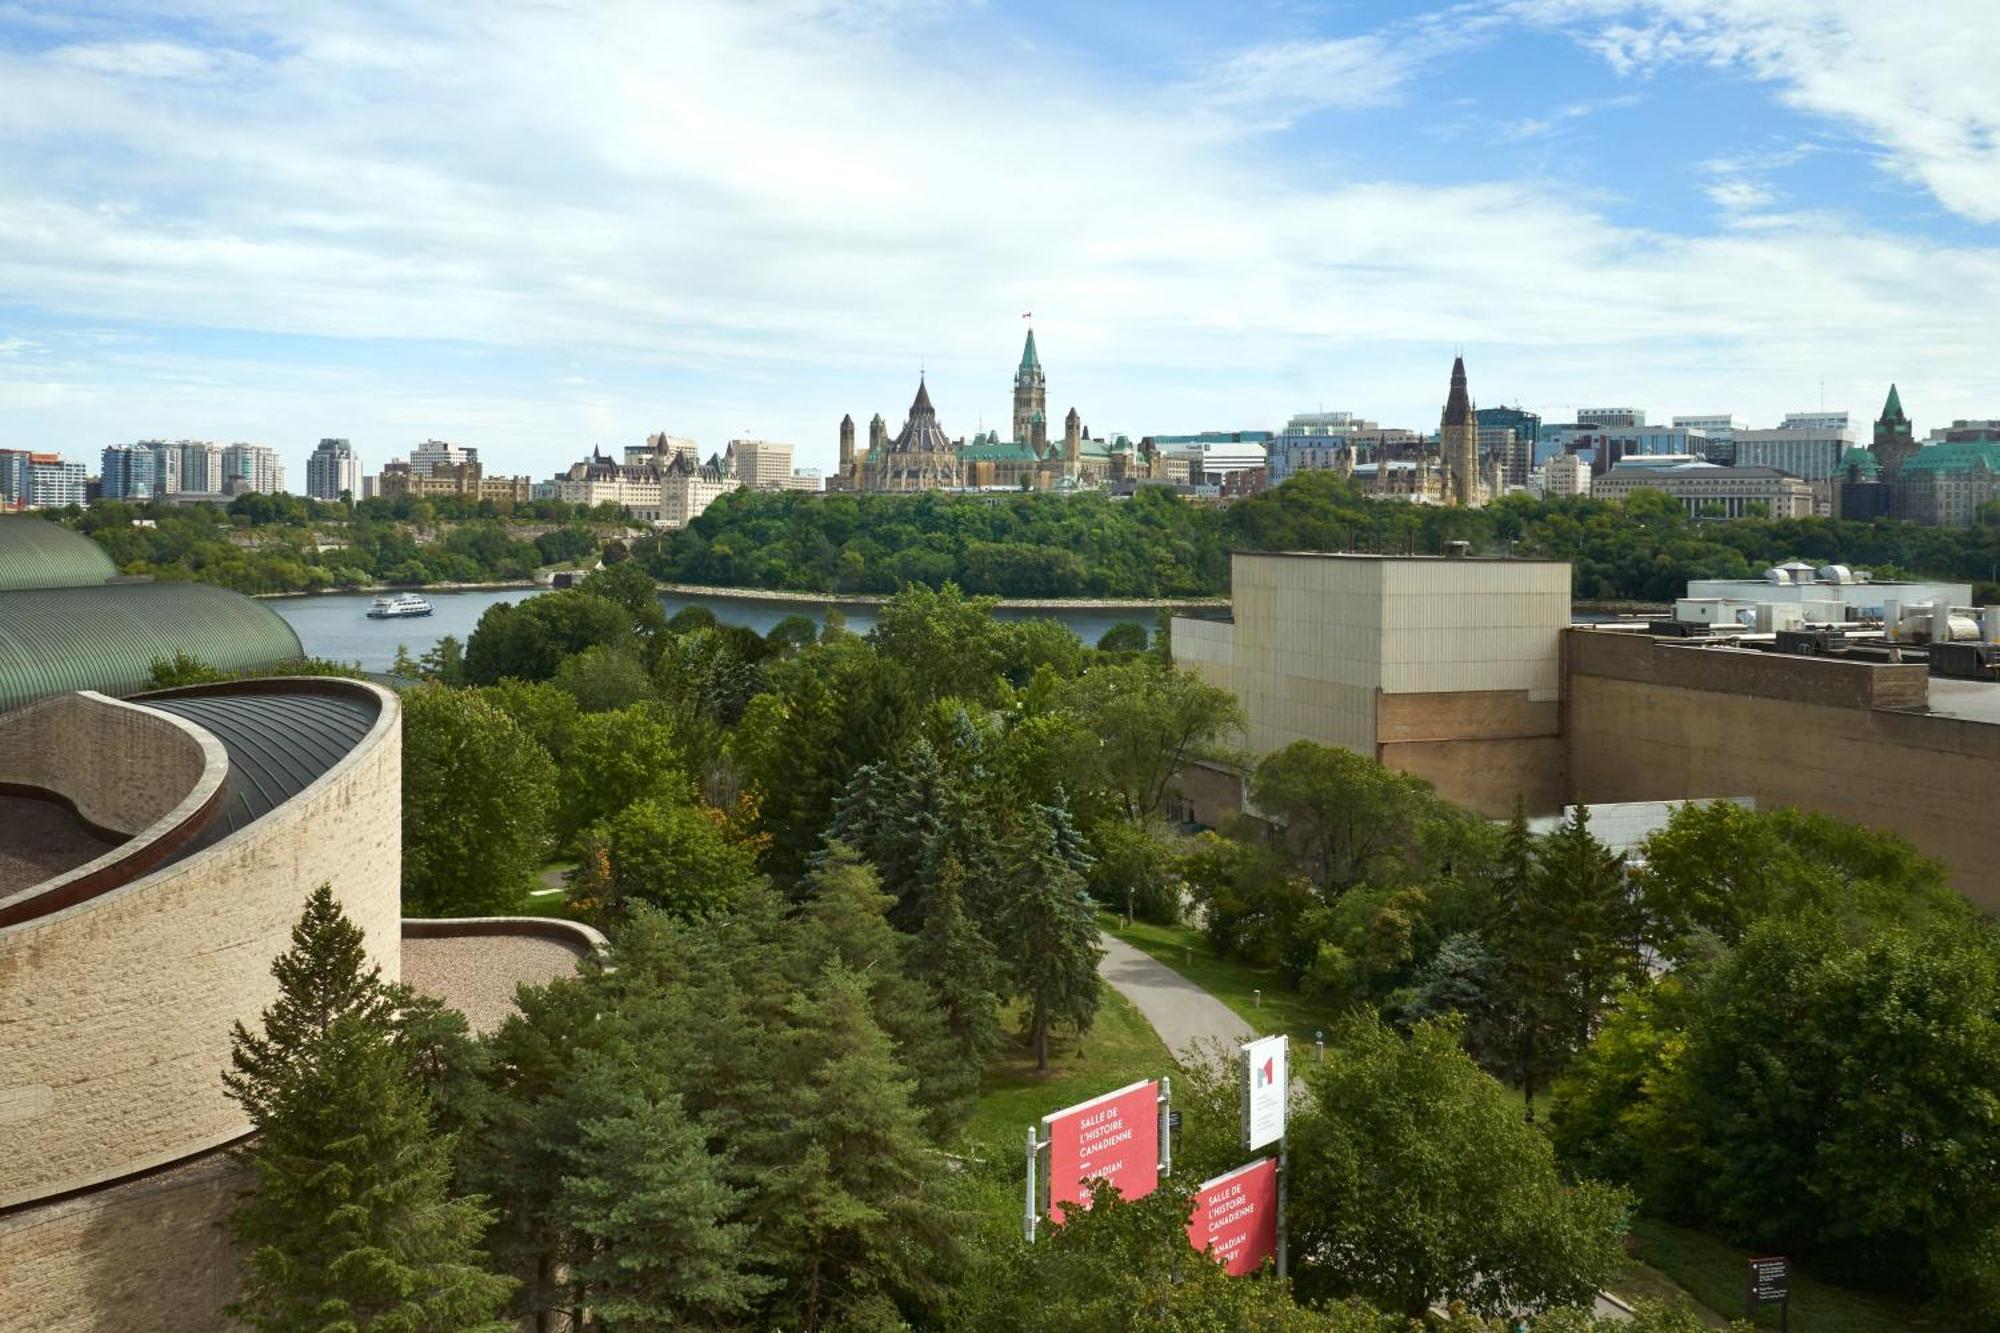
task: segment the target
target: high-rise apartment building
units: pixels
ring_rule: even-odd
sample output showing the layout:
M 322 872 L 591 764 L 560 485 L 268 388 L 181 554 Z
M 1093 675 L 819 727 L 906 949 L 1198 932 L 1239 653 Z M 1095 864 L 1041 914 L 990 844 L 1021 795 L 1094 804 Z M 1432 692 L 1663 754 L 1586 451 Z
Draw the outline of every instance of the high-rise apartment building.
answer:
M 311 498 L 324 501 L 338 501 L 343 494 L 357 500 L 362 498 L 362 465 L 349 440 L 344 438 L 322 438 L 307 460 L 306 494 Z
M 81 506 L 87 502 L 86 465 L 80 462 L 66 462 L 56 453 L 0 449 L 0 509 L 14 510 L 56 508 L 72 505 Z
M 149 501 L 158 493 L 157 456 L 151 444 L 108 446 L 101 452 L 101 497 L 107 500 Z
M 174 441 L 155 440 L 140 442 L 140 446 L 149 449 L 154 457 L 154 492 L 155 496 L 220 494 L 224 491 L 223 450 L 213 443 L 188 440 Z
M 222 449 L 222 492 L 231 495 L 249 492 L 276 493 L 284 491 L 284 470 L 276 450 L 268 446 L 237 442 Z

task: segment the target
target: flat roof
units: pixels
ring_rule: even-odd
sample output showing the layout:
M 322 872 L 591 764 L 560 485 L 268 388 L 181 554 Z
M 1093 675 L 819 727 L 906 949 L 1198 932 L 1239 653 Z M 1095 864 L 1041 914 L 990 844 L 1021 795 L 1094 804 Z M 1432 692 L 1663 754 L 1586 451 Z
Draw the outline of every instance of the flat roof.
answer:
M 1277 557 L 1338 560 L 1441 562 L 1512 564 L 1552 564 L 1569 565 L 1569 561 L 1544 558 L 1483 555 L 1450 556 L 1439 554 L 1396 554 L 1349 552 L 1330 552 L 1303 550 L 1264 551 L 1260 550 L 1243 550 L 1231 553 L 1237 556 Z

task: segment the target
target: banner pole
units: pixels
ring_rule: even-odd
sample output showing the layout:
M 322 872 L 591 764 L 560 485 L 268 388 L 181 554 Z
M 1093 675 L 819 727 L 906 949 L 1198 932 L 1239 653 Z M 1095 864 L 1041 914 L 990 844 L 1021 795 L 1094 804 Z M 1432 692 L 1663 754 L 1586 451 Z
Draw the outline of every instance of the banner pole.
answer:
M 1172 1168 L 1171 1115 L 1171 1078 L 1163 1076 L 1160 1080 L 1160 1092 L 1158 1108 L 1159 1124 L 1158 1135 L 1160 1148 L 1158 1173 L 1161 1178 L 1170 1177 Z
M 1276 1262 L 1277 1276 L 1282 1279 L 1288 1276 L 1286 1206 L 1289 1174 L 1287 1149 L 1288 1135 L 1281 1135 L 1279 1139 L 1279 1160 L 1277 1173 Z
M 1036 1238 L 1038 1217 L 1037 1200 L 1037 1185 L 1039 1146 L 1038 1131 L 1031 1124 L 1026 1131 L 1025 1150 L 1026 1169 L 1025 1176 L 1025 1206 L 1023 1220 L 1025 1239 L 1032 1244 Z

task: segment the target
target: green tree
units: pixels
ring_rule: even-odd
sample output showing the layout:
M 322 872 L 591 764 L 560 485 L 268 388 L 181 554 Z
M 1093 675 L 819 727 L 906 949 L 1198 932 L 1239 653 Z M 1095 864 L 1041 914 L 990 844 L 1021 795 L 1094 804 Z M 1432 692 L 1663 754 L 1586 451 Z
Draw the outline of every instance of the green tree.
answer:
M 768 1325 L 813 1330 L 834 1327 L 897 1327 L 936 1306 L 943 1296 L 932 1274 L 956 1253 L 956 1224 L 936 1196 L 934 1169 L 911 1097 L 912 1084 L 893 1056 L 889 1039 L 872 1017 L 867 986 L 860 976 L 833 962 L 808 992 L 792 1001 L 783 1045 L 781 1086 L 787 1088 L 785 1126 L 755 1156 L 772 1165 L 752 1209 L 768 1268 L 782 1284 L 766 1307 Z
M 293 932 L 293 947 L 273 963 L 280 998 L 264 1014 L 261 1035 L 237 1025 L 225 1086 L 249 1116 L 257 1135 L 240 1154 L 255 1178 L 230 1217 L 230 1230 L 246 1250 L 240 1297 L 230 1314 L 255 1328 L 273 1331 L 339 1327 L 388 1333 L 506 1329 L 498 1314 L 513 1283 L 483 1270 L 479 1243 L 490 1217 L 477 1198 L 452 1196 L 450 1136 L 434 1132 L 427 1102 L 395 1042 L 389 997 L 366 958 L 361 932 L 341 913 L 327 885 L 314 892 Z
M 405 903 L 416 912 L 437 915 L 474 915 L 504 910 L 523 892 L 546 851 L 549 816 L 556 803 L 555 770 L 546 752 L 504 712 L 478 693 L 428 685 L 403 693 L 403 886 Z
M 580 710 L 586 713 L 599 713 L 623 709 L 651 698 L 653 693 L 652 679 L 636 654 L 627 648 L 597 645 L 564 659 L 552 678 L 555 685 L 576 699 Z
M 1096 646 L 1101 651 L 1109 653 L 1142 653 L 1147 649 L 1149 641 L 1148 632 L 1144 626 L 1135 622 L 1120 622 L 1104 632 L 1100 637 Z
M 583 829 L 600 820 L 609 819 L 641 799 L 656 796 L 673 801 L 686 801 L 692 793 L 681 742 L 672 714 L 660 704 L 642 704 L 614 711 L 581 715 L 574 721 L 559 770 L 559 800 L 553 817 L 556 841 L 568 846 Z
M 1392 1321 L 1359 1302 L 1342 1303 L 1319 1311 L 1296 1306 L 1287 1285 L 1274 1279 L 1251 1280 L 1230 1277 L 1222 1266 L 1194 1252 L 1186 1235 L 1193 1186 L 1170 1179 L 1143 1199 L 1128 1202 L 1111 1189 L 1098 1192 L 1089 1210 L 1071 1209 L 1060 1225 L 1048 1227 L 1031 1247 L 1017 1238 L 994 1237 L 969 1281 L 969 1300 L 954 1325 L 971 1333 L 1008 1333 L 1027 1328 L 1054 1333 L 1392 1333 Z
M 997 686 L 1004 653 L 1001 629 L 993 614 L 998 599 L 965 596 L 955 584 L 947 583 L 936 591 L 917 585 L 907 586 L 880 608 L 869 639 L 883 656 L 906 667 L 922 700 L 955 696 L 990 701 Z
M 1325 1061 L 1306 1069 L 1306 1099 L 1291 1127 L 1290 1234 L 1302 1288 L 1314 1293 L 1359 1295 L 1415 1319 L 1434 1305 L 1456 1299 L 1489 1316 L 1524 1307 L 1588 1303 L 1620 1262 L 1626 1198 L 1619 1190 L 1594 1183 L 1564 1184 L 1546 1139 L 1519 1117 L 1503 1087 L 1479 1070 L 1459 1047 L 1458 1027 L 1450 1022 L 1421 1022 L 1406 1039 L 1371 1017 L 1356 1017 L 1335 1029 Z
M 753 854 L 730 835 L 720 812 L 684 799 L 656 796 L 636 800 L 598 826 L 609 852 L 611 900 L 607 905 L 613 917 L 621 915 L 627 903 L 640 900 L 681 916 L 698 916 L 726 905 L 756 877 Z
M 1257 765 L 1249 791 L 1254 804 L 1282 827 L 1285 841 L 1320 893 L 1331 900 L 1363 881 L 1409 883 L 1423 878 L 1423 846 L 1427 821 L 1442 814 L 1429 784 L 1344 748 L 1299 740 L 1266 757 Z
M 1024 1032 L 1041 1071 L 1049 1069 L 1050 1041 L 1055 1025 L 1064 1023 L 1080 1034 L 1089 1031 L 1099 1003 L 1097 966 L 1102 956 L 1093 909 L 1087 896 L 1066 815 L 1059 807 L 1037 807 L 1005 848 L 1002 944 L 1013 990 L 1025 1000 Z
M 1074 682 L 1066 701 L 1098 738 L 1096 778 L 1112 793 L 1122 817 L 1135 824 L 1157 814 L 1183 768 L 1207 746 L 1242 728 L 1245 716 L 1231 692 L 1207 684 L 1190 672 L 1138 660 L 1100 664 Z
M 502 679 L 544 680 L 553 676 L 563 659 L 593 646 L 630 646 L 634 639 L 631 611 L 623 604 L 577 589 L 566 589 L 529 597 L 514 603 L 496 603 L 483 613 L 465 648 L 465 678 L 473 684 L 490 685 Z
M 1000 1045 L 999 1011 L 1005 979 L 996 949 L 964 910 L 961 888 L 966 876 L 956 859 L 947 859 L 932 878 L 921 931 L 910 952 L 911 973 L 929 986 L 936 998 L 947 1029 L 964 1065 L 977 1072 Z
M 770 1283 L 748 1271 L 750 1228 L 735 1218 L 742 1197 L 724 1181 L 701 1128 L 687 1116 L 661 1074 L 642 1065 L 622 1068 L 592 1059 L 562 1098 L 577 1127 L 576 1140 L 561 1151 L 565 1172 L 554 1207 L 557 1217 L 581 1239 L 575 1279 L 593 1318 L 605 1328 L 640 1332 L 740 1326 Z

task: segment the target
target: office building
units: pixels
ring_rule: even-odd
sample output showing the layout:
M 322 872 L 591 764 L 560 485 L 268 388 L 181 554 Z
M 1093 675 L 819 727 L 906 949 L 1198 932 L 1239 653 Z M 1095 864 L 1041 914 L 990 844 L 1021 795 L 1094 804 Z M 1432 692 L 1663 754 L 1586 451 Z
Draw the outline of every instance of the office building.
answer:
M 1832 478 L 1839 470 L 1840 461 L 1854 442 L 1843 413 L 1839 425 L 1811 424 L 1800 413 L 1787 417 L 1787 424 L 1776 429 L 1740 430 L 1735 432 L 1735 462 L 1737 466 L 1774 468 L 1809 481 Z
M 2000 439 L 1927 444 L 1903 461 L 1892 487 L 1891 504 L 1894 517 L 1935 526 L 1969 527 L 1978 519 L 1981 507 L 2000 497 Z
M 478 462 L 477 447 L 463 446 L 433 439 L 425 441 L 412 449 L 408 461 L 410 470 L 419 475 L 430 476 L 437 467 L 454 466 Z
M 792 479 L 794 446 L 788 443 L 739 439 L 728 442 L 723 458 L 723 467 L 745 486 L 754 489 L 782 489 L 788 487 Z
M 1673 426 L 1701 435 L 1707 442 L 1706 457 L 1708 461 L 1726 465 L 1735 462 L 1734 436 L 1738 426 L 1731 414 L 1710 414 L 1675 415 L 1672 419 Z
M 1630 429 L 1646 426 L 1646 413 L 1642 410 L 1626 407 L 1610 408 L 1587 408 L 1577 410 L 1575 421 L 1580 424 L 1613 429 Z
M 1592 476 L 1588 465 L 1577 454 L 1560 454 L 1543 463 L 1543 489 L 1546 496 L 1557 498 L 1576 497 L 1589 497 L 1592 493 Z
M 1513 452 L 1503 459 L 1503 474 L 1508 485 L 1517 487 L 1526 485 L 1528 472 L 1540 461 L 1538 454 L 1542 421 L 1541 415 L 1516 407 L 1501 406 L 1476 409 L 1475 416 L 1482 431 L 1503 427 L 1513 433 Z
M 411 462 L 392 459 L 377 476 L 377 491 L 381 498 L 391 500 L 402 498 L 420 499 L 456 497 L 510 504 L 527 502 L 532 496 L 534 482 L 526 476 L 487 477 L 476 460 L 452 464 L 433 463 L 428 473 L 419 473 Z
M 1659 490 L 1680 502 L 1692 518 L 1734 519 L 1753 515 L 1774 518 L 1810 518 L 1816 510 L 1812 485 L 1773 468 L 1750 466 L 1727 467 L 1687 458 L 1667 465 L 1646 462 L 1621 464 L 1593 480 L 1592 493 L 1596 498 L 1623 500 L 1639 489 Z
M 311 498 L 323 501 L 338 501 L 344 495 L 357 500 L 362 498 L 362 465 L 349 440 L 344 438 L 322 438 L 308 459 L 306 493 Z

